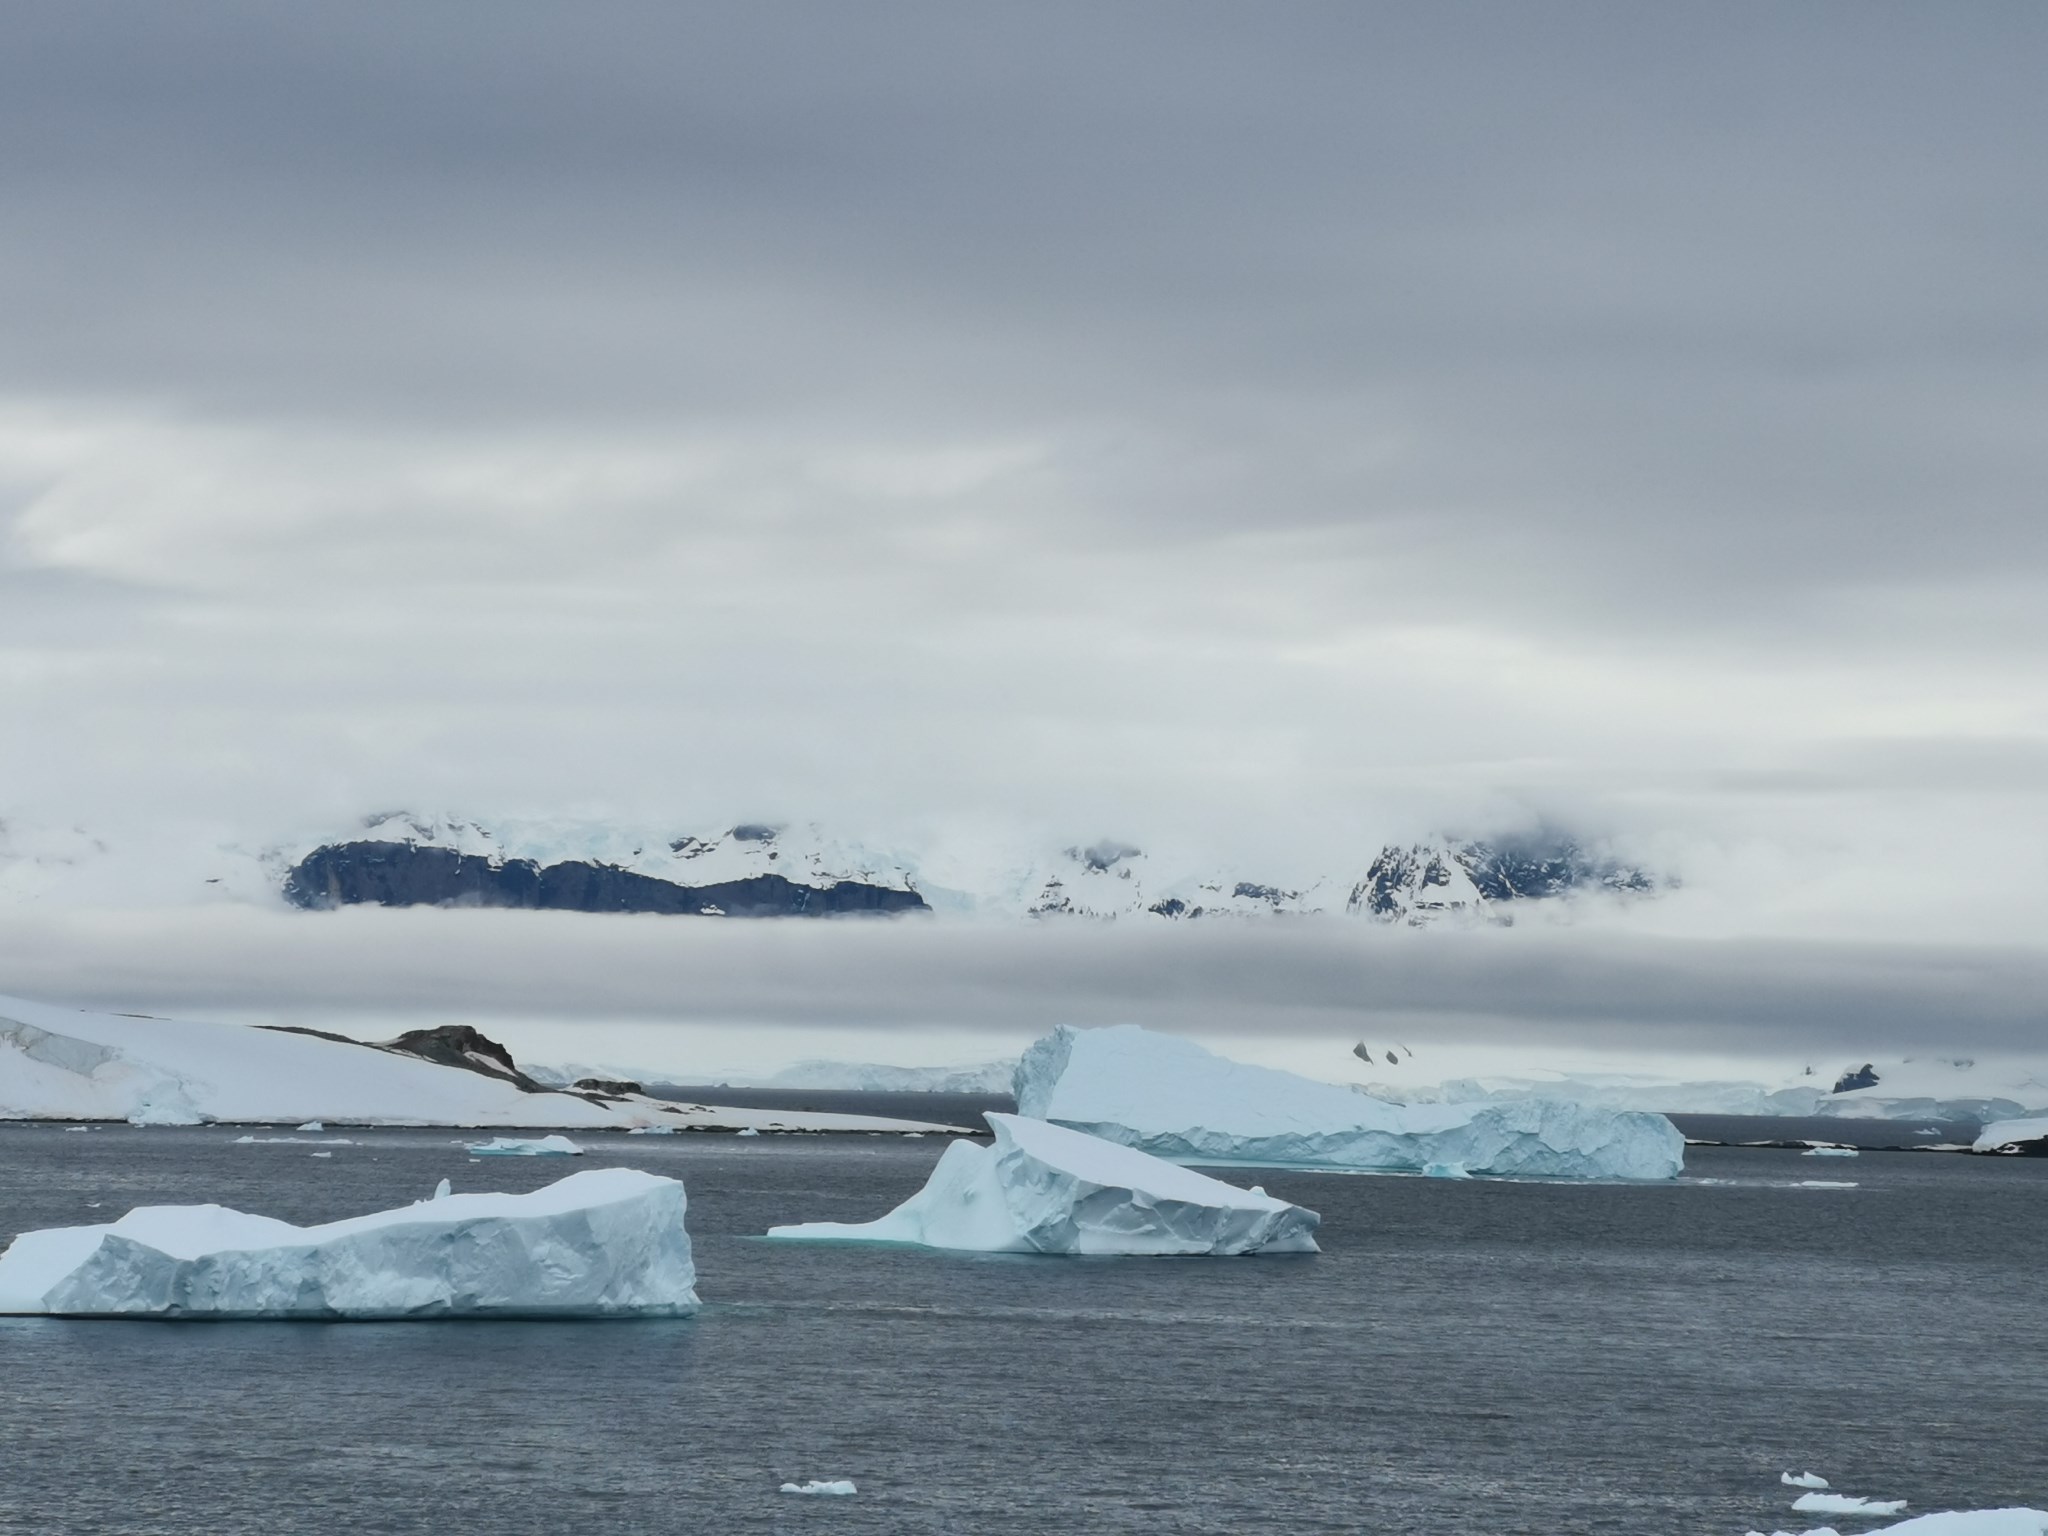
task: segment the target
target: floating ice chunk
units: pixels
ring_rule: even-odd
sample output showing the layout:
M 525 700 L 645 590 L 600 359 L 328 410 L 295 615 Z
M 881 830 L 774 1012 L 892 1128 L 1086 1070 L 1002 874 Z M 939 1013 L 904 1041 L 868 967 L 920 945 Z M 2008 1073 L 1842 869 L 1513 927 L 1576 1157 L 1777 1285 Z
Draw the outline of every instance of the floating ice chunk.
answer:
M 1033 1044 L 1020 1061 L 1014 1086 L 1020 1114 L 1049 1120 L 1180 1162 L 1421 1172 L 1431 1162 L 1457 1162 L 1474 1174 L 1569 1178 L 1670 1179 L 1682 1170 L 1684 1139 L 1665 1116 L 1638 1111 L 1614 1111 L 1543 1099 L 1475 1103 L 1398 1105 L 1289 1073 L 1236 1063 L 1181 1038 L 1130 1026 L 1083 1030 L 1061 1027 Z
M 318 1120 L 311 1120 L 297 1126 L 296 1130 L 300 1132 L 320 1132 L 326 1129 L 324 1123 Z
M 48 1314 L 84 1317 L 385 1318 L 456 1316 L 667 1316 L 690 1312 L 697 1305 L 683 1185 L 673 1179 L 617 1168 L 582 1171 L 529 1194 L 454 1194 L 402 1208 L 307 1228 L 211 1205 L 140 1207 L 111 1224 L 24 1232 L 0 1257 L 0 1314 Z
M 1812 1157 L 1856 1157 L 1860 1155 L 1859 1149 L 1853 1147 L 1826 1145 L 1815 1145 L 1807 1148 L 1801 1155 Z
M 674 1127 L 666 1124 L 651 1124 L 653 1125 L 636 1126 L 629 1129 L 627 1134 L 639 1136 L 654 1135 L 674 1135 Z
M 1460 1162 L 1428 1162 L 1421 1171 L 1426 1177 L 1446 1179 L 1470 1179 L 1472 1176 Z
M 1854 1189 L 1860 1186 L 1855 1182 L 1820 1180 L 1803 1180 L 1791 1187 L 1806 1189 L 1827 1189 L 1831 1190 Z
M 1873 1515 L 1890 1515 L 1902 1512 L 1908 1503 L 1904 1500 L 1885 1501 L 1867 1500 L 1859 1497 L 1827 1492 L 1807 1492 L 1794 1501 L 1792 1510 L 1802 1513 Z
M 354 1145 L 348 1138 L 326 1138 L 311 1142 L 306 1138 L 294 1135 L 262 1137 L 248 1134 L 234 1138 L 233 1145 L 271 1144 Z
M 1786 1472 L 1781 1474 L 1780 1481 L 1782 1485 L 1808 1489 L 1825 1490 L 1831 1487 L 1827 1479 L 1810 1472 L 1795 1474 Z
M 812 1479 L 800 1484 L 793 1482 L 785 1482 L 780 1487 L 780 1493 L 813 1496 L 849 1496 L 857 1493 L 856 1484 L 850 1480 L 820 1480 Z
M 736 1134 L 743 1137 L 754 1137 L 760 1134 L 759 1130 L 755 1127 L 751 1126 L 747 1126 L 740 1129 Z
M 500 1136 L 483 1143 L 467 1144 L 467 1151 L 474 1156 L 534 1156 L 583 1155 L 584 1149 L 567 1137 L 559 1134 L 552 1134 L 541 1138 L 533 1139 Z
M 317 1151 L 308 1155 L 314 1158 L 332 1158 L 334 1154 L 328 1151 Z
M 813 1223 L 770 1228 L 770 1238 L 900 1242 L 953 1250 L 1108 1255 L 1237 1255 L 1264 1252 L 1313 1252 L 1317 1214 L 1260 1193 L 1247 1191 L 1126 1147 L 1040 1121 L 989 1112 L 993 1146 L 959 1141 L 946 1149 L 922 1191 L 880 1219 L 865 1224 Z
M 1990 1510 L 1935 1512 L 1869 1531 L 1865 1536 L 2048 1536 L 2048 1512 L 2023 1506 Z

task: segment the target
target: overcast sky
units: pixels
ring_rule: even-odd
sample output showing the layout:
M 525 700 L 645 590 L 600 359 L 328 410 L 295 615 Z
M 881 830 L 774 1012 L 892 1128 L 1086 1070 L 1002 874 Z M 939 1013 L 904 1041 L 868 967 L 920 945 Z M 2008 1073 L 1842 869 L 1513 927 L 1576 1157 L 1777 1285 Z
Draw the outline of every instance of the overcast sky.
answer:
M 693 829 L 796 816 L 910 837 L 993 823 L 1202 847 L 1241 865 L 1548 817 L 1682 875 L 1685 889 L 1621 926 L 1650 948 L 1679 940 L 2035 946 L 2048 910 L 2048 388 L 2047 11 L 2037 4 L 1317 5 L 111 5 L 11 4 L 0 68 L 0 818 L 124 830 L 187 822 L 256 839 L 388 807 L 637 818 Z

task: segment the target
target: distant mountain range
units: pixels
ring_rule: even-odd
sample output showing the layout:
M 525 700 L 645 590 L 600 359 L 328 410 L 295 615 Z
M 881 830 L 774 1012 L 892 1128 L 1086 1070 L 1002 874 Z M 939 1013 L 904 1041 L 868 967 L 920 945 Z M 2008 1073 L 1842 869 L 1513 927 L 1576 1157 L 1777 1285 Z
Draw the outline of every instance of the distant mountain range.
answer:
M 595 823 L 497 823 L 393 813 L 369 818 L 356 835 L 318 845 L 281 865 L 283 899 L 300 907 L 444 905 L 733 917 L 886 915 L 925 911 L 1076 919 L 1170 921 L 1331 913 L 1417 926 L 1440 921 L 1510 922 L 1516 907 L 1592 894 L 1626 898 L 1649 896 L 1665 883 L 1638 867 L 1599 855 L 1561 833 L 1385 846 L 1347 868 L 1293 883 L 1228 874 L 1175 875 L 1138 846 L 1113 839 L 1071 846 L 1019 863 L 929 868 L 913 854 L 879 851 L 832 838 L 816 825 L 741 824 L 711 835 L 649 835 Z

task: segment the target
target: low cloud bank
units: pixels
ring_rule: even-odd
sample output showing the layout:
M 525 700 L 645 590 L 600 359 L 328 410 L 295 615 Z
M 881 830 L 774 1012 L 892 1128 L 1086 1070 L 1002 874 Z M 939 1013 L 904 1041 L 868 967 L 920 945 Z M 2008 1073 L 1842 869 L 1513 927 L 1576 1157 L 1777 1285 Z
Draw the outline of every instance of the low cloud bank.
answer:
M 227 909 L 15 915 L 0 930 L 0 992 L 123 1010 L 203 1015 L 211 1011 L 271 1017 L 455 1013 L 558 1021 L 978 1029 L 1014 1034 L 1064 1023 L 1136 1022 L 1195 1033 L 1537 1042 L 1663 1050 L 2041 1050 L 2048 1039 L 2048 951 L 2039 948 L 1681 939 L 1564 928 L 1390 933 L 1347 921 L 1143 928 L 1046 924 L 998 928 L 916 922 L 736 923 L 518 912 L 360 910 L 318 915 Z

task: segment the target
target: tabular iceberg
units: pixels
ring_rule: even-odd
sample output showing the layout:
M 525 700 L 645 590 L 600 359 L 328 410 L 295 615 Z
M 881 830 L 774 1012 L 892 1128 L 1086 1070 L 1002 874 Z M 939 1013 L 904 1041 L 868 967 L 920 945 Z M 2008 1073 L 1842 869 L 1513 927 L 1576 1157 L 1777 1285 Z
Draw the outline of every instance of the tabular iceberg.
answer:
M 532 1193 L 443 1195 L 403 1208 L 306 1228 L 213 1205 L 141 1207 L 110 1224 L 25 1232 L 0 1256 L 0 1315 L 43 1314 L 83 1317 L 376 1319 L 470 1316 L 533 1317 L 672 1316 L 697 1308 L 684 1187 L 677 1181 L 627 1168 L 583 1171 Z
M 994 1145 L 958 1142 L 947 1149 L 923 1189 L 886 1216 L 865 1224 L 813 1223 L 771 1228 L 770 1238 L 867 1240 L 971 1251 L 1101 1255 L 1226 1255 L 1316 1251 L 1317 1214 L 1256 1191 L 1246 1191 L 1132 1149 L 1040 1121 L 989 1112 Z
M 1662 1114 L 1598 1109 L 1542 1098 L 1484 1103 L 1396 1105 L 1295 1074 L 1233 1062 L 1181 1038 L 1126 1025 L 1093 1030 L 1057 1029 L 1026 1050 L 1014 1081 L 1019 1111 L 1180 1162 L 1420 1172 L 1432 1164 L 1460 1164 L 1468 1173 L 1532 1177 L 1655 1180 L 1676 1177 L 1683 1165 L 1683 1138 Z

